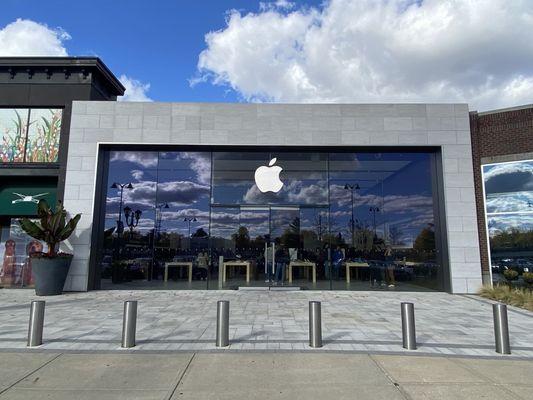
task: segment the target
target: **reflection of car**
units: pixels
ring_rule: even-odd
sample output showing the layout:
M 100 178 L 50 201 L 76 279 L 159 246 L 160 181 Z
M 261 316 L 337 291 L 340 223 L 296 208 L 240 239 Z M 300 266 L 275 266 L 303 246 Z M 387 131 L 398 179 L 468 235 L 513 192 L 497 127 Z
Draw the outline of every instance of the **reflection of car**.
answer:
M 113 260 L 111 255 L 104 255 L 102 258 L 100 266 L 101 266 L 101 277 L 105 279 L 110 278 L 111 276 L 111 265 Z
M 527 272 L 533 272 L 533 261 L 526 259 L 516 259 L 507 258 L 499 260 L 492 260 L 492 273 L 498 273 L 502 274 L 506 270 L 511 269 L 516 271 L 520 274 Z

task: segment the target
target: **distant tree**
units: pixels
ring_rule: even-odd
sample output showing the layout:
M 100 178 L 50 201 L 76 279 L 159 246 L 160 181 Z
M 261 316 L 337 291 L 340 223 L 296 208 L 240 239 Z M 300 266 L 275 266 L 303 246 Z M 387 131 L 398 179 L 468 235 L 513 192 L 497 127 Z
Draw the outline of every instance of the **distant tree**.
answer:
M 511 227 L 505 230 L 498 231 L 491 236 L 490 240 L 491 250 L 495 251 L 516 250 L 529 250 L 533 249 L 533 230 L 529 229 L 521 229 L 518 227 Z
M 249 232 L 247 228 L 243 226 L 241 226 L 240 228 L 239 226 L 237 233 L 232 235 L 232 238 L 235 244 L 236 249 L 237 248 L 248 248 L 250 245 L 250 239 Z
M 389 235 L 391 243 L 391 244 L 396 245 L 402 245 L 404 244 L 401 238 L 403 235 L 403 231 L 397 226 L 392 226 L 389 230 Z
M 413 249 L 420 251 L 433 251 L 435 248 L 435 234 L 434 230 L 432 226 L 429 226 L 422 229 L 422 230 L 416 238 L 414 242 Z
M 203 228 L 198 228 L 195 233 L 192 234 L 192 237 L 196 237 L 200 238 L 207 237 L 208 235 Z

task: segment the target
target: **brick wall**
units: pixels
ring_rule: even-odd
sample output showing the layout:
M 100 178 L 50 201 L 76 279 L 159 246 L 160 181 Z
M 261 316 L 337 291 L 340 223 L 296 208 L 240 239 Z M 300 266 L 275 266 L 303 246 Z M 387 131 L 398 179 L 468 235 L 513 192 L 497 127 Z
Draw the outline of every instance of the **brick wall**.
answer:
M 488 279 L 489 269 L 488 250 L 486 226 L 484 216 L 484 202 L 482 188 L 481 166 L 483 158 L 529 153 L 533 152 L 533 105 L 525 108 L 505 111 L 484 113 L 470 112 L 470 119 L 474 173 L 474 180 L 477 212 L 481 262 L 484 279 Z

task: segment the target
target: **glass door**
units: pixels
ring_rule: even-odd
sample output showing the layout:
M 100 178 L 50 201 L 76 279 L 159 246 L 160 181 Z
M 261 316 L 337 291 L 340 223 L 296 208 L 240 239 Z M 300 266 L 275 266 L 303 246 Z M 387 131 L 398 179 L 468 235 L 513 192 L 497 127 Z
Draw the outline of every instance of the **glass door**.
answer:
M 328 207 L 292 206 L 271 206 L 270 211 L 271 227 L 271 241 L 277 245 L 276 256 L 276 279 L 273 285 L 279 285 L 299 287 L 303 289 L 330 289 L 330 275 L 327 270 L 329 266 L 328 261 L 329 252 L 328 247 Z M 280 280 L 281 268 L 283 272 L 284 278 Z
M 305 289 L 329 288 L 328 259 L 329 253 L 327 244 L 328 234 L 327 208 L 291 206 L 239 206 L 221 207 L 213 206 L 211 212 L 211 249 L 213 256 L 213 267 L 211 273 L 211 281 L 218 280 L 219 288 L 235 289 L 241 287 L 297 286 Z
M 269 207 L 258 207 L 236 206 L 224 207 L 212 206 L 211 211 L 211 246 L 213 265 L 211 272 L 211 281 L 218 281 L 218 288 L 236 289 L 240 287 L 253 286 L 266 286 L 270 284 L 265 263 L 266 250 L 269 244 Z

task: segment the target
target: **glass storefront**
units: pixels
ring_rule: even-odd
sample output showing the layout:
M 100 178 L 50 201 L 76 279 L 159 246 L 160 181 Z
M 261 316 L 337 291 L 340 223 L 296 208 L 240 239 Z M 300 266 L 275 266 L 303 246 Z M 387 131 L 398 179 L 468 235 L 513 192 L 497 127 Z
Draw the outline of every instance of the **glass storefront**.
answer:
M 106 150 L 107 188 L 103 248 L 98 254 L 102 288 L 211 289 L 249 287 L 297 287 L 302 289 L 393 290 L 444 290 L 444 271 L 439 256 L 440 247 L 436 175 L 436 152 L 344 152 L 272 150 L 263 151 L 247 148 L 239 151 L 166 151 Z
M 485 206 L 492 276 L 494 283 L 504 280 L 503 274 L 505 270 L 512 269 L 516 270 L 519 274 L 516 281 L 521 282 L 523 272 L 533 272 L 533 160 L 510 162 L 483 165 L 483 176 L 485 195 Z

